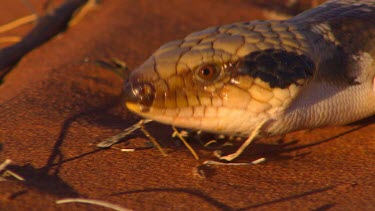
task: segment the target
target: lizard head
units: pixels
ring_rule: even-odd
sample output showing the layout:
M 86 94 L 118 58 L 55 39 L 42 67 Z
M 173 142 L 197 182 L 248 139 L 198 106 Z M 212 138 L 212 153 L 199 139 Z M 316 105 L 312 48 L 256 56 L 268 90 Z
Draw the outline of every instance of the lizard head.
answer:
M 312 66 L 307 59 L 297 53 L 278 48 L 271 42 L 271 38 L 263 37 L 257 30 L 257 26 L 272 27 L 268 22 L 254 24 L 242 23 L 211 28 L 191 34 L 182 40 L 174 41 L 161 46 L 152 56 L 139 67 L 133 71 L 125 85 L 125 104 L 129 110 L 143 117 L 175 126 L 223 134 L 240 135 L 247 135 L 258 122 L 263 122 L 273 118 L 277 113 L 285 108 L 296 94 L 300 85 L 312 75 Z

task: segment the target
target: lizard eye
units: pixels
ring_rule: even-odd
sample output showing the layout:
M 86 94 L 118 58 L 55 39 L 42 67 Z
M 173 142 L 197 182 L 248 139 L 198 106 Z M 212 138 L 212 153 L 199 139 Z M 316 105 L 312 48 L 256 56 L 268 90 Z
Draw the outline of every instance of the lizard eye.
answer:
M 219 67 L 215 65 L 210 64 L 206 64 L 206 65 L 201 66 L 197 69 L 196 76 L 201 80 L 207 82 L 211 82 L 215 80 L 219 77 L 221 72 Z

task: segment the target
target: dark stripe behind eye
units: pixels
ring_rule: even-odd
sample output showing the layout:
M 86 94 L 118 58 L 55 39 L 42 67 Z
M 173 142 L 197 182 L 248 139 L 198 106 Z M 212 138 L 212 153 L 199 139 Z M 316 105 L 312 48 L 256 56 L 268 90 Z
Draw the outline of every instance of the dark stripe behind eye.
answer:
M 298 85 L 297 81 L 301 79 L 305 80 L 310 78 L 314 75 L 315 66 L 311 59 L 304 55 L 299 55 L 293 52 L 283 51 L 285 50 L 268 49 L 270 50 L 259 51 L 251 53 L 239 60 L 236 70 L 234 74 L 245 74 L 250 76 L 254 78 L 259 78 L 266 82 L 268 82 L 272 88 L 277 87 L 281 88 L 285 88 L 289 86 L 293 83 Z

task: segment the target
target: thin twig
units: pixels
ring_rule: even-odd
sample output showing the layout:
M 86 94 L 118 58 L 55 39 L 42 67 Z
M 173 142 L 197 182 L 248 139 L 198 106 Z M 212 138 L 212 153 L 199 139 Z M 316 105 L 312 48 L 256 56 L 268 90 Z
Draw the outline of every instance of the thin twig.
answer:
M 140 126 L 141 131 L 145 134 L 148 139 L 149 137 L 149 139 L 156 147 L 162 154 L 163 156 L 167 156 L 167 155 L 161 146 L 156 140 L 145 128 L 143 124 L 141 125 Z
M 206 160 L 208 161 L 203 162 L 203 165 L 217 165 L 234 166 L 241 166 L 254 165 L 259 164 L 267 160 L 265 159 L 267 158 L 262 157 L 264 158 L 260 158 L 249 163 L 228 163 L 216 161 L 210 160 Z
M 4 179 L 5 175 L 9 175 L 14 177 L 19 180 L 24 181 L 25 181 L 25 179 L 19 175 L 10 170 L 6 170 L 7 166 L 11 164 L 13 162 L 9 159 L 7 159 L 2 163 L 0 165 L 0 172 L 4 171 L 4 172 L 0 177 L 2 179 Z M 4 181 L 2 180 L 0 180 L 0 181 Z
M 21 176 L 14 172 L 10 170 L 6 170 L 4 173 L 4 175 L 9 175 L 21 181 L 25 181 L 25 179 Z
M 57 204 L 70 203 L 84 203 L 96 205 L 101 206 L 115 210 L 120 211 L 131 211 L 130 209 L 124 208 L 118 205 L 103 201 L 90 199 L 76 198 L 68 198 L 66 199 L 57 200 L 56 203 Z
M 196 160 L 199 160 L 199 156 L 198 155 L 195 151 L 188 143 L 185 139 L 179 132 L 176 128 L 177 127 L 172 126 L 173 129 L 175 133 L 178 137 L 184 144 L 189 150 L 192 153 Z
M 22 38 L 18 36 L 8 36 L 6 37 L 0 37 L 0 44 L 3 43 L 16 43 L 20 41 L 21 41 Z
M 124 131 L 101 142 L 97 144 L 97 147 L 102 148 L 108 148 L 115 144 L 119 142 L 124 138 L 132 133 L 136 130 L 141 128 L 141 125 L 147 124 L 148 123 L 152 121 L 153 120 L 143 119 L 138 122 L 130 127 L 125 129 Z
M 12 161 L 10 159 L 6 159 L 3 163 L 0 164 L 0 172 L 6 169 L 6 168 Z
M 210 160 L 206 160 L 208 161 L 203 162 L 203 165 L 218 165 L 233 166 L 243 166 L 252 165 L 252 163 L 228 163 L 216 161 Z
M 266 161 L 266 158 L 262 157 L 263 158 L 260 158 L 251 162 L 251 163 L 255 165 L 258 164 L 262 163 Z
M 246 141 L 238 148 L 236 152 L 225 156 L 220 156 L 219 159 L 229 161 L 231 161 L 236 158 L 244 151 L 247 146 L 249 146 L 254 139 L 259 133 L 260 130 L 264 124 L 266 120 L 262 121 L 254 128 L 254 129 L 251 133 Z
M 8 23 L 0 26 L 0 33 L 2 33 L 8 31 L 26 24 L 31 23 L 36 21 L 38 17 L 36 14 L 32 14 L 18 19 Z
M 127 149 L 120 149 L 121 152 L 133 152 L 137 149 L 131 148 L 133 149 L 129 149 L 125 148 Z

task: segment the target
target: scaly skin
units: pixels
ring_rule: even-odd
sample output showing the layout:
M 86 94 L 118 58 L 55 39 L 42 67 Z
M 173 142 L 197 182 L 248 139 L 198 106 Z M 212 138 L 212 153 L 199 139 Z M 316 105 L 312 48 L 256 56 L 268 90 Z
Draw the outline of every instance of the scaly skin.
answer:
M 295 130 L 345 124 L 375 114 L 375 95 L 374 88 L 375 62 L 375 0 L 341 0 L 329 2 L 285 21 L 257 21 L 213 27 L 189 35 L 182 40 L 173 41 L 162 46 L 143 64 L 132 72 L 125 86 L 126 105 L 131 111 L 144 117 L 175 126 L 223 134 L 248 136 L 249 138 L 236 154 L 221 159 L 231 160 L 238 156 L 253 138 L 282 134 Z

